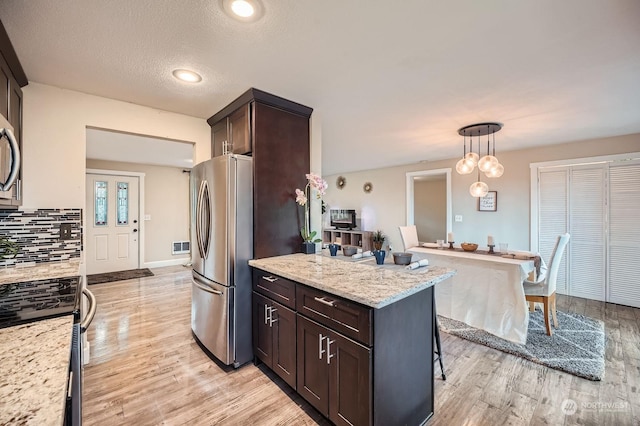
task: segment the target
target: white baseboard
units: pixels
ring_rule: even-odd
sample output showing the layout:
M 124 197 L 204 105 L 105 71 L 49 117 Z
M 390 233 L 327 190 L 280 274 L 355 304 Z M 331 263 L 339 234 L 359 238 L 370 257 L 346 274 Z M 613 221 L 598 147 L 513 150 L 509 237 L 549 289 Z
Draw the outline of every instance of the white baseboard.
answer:
M 147 268 L 154 268 L 170 266 L 183 265 L 191 261 L 191 257 L 184 257 L 180 258 L 161 261 L 144 262 L 142 267 Z

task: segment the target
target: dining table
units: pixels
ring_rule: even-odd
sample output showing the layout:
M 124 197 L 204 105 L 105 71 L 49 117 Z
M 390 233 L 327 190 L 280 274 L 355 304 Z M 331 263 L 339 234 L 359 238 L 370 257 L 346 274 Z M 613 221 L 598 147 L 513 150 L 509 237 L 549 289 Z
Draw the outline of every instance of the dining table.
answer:
M 519 259 L 507 254 L 482 252 L 468 252 L 461 249 L 413 247 L 406 251 L 414 253 L 413 260 L 428 258 L 429 265 L 453 268 L 458 272 L 450 279 L 438 284 L 435 288 L 436 307 L 438 315 L 460 321 L 470 326 L 484 330 L 494 335 L 512 342 L 522 344 L 526 344 L 529 316 L 528 306 L 525 300 L 523 281 L 537 269 L 533 259 Z

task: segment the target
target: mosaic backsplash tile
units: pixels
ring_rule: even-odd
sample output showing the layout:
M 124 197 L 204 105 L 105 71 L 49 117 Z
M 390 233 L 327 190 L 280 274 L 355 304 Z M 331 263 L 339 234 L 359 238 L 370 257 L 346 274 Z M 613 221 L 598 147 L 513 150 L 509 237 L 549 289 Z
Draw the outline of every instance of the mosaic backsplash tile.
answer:
M 15 242 L 19 245 L 19 251 L 13 259 L 0 259 L 0 267 L 13 265 L 19 263 L 32 262 L 36 263 L 62 261 L 80 257 L 82 248 L 82 209 L 36 209 L 32 210 L 0 210 L 0 236 Z M 60 226 L 63 222 L 71 225 L 71 239 L 65 240 L 60 240 Z

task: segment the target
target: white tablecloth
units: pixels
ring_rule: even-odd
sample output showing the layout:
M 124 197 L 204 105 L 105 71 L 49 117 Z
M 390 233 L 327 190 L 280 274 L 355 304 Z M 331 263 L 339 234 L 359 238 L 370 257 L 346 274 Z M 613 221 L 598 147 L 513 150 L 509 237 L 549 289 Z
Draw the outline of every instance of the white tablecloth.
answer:
M 456 269 L 458 273 L 450 279 L 438 284 L 435 288 L 437 314 L 460 321 L 477 328 L 482 329 L 507 340 L 522 344 L 526 342 L 529 315 L 522 282 L 535 267 L 533 260 L 510 259 L 474 253 L 415 247 L 408 250 L 416 254 L 413 258 L 428 258 L 430 265 Z

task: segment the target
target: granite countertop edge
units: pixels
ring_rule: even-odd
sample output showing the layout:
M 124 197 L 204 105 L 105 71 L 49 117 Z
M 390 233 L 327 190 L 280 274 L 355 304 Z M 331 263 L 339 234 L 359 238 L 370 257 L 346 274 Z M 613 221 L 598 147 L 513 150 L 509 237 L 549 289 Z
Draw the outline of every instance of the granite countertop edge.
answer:
M 0 269 L 0 285 L 51 279 L 66 278 L 76 277 L 81 275 L 81 263 L 80 259 L 70 259 L 72 260 L 37 263 L 31 266 L 13 266 Z
M 376 309 L 382 308 L 445 280 L 456 273 L 454 269 L 439 267 L 430 267 L 416 271 L 407 271 L 402 267 L 392 270 L 367 262 L 351 263 L 319 255 L 295 254 L 250 260 L 248 265 L 332 294 Z M 304 266 L 310 264 L 320 267 L 321 278 L 306 276 Z M 353 272 L 358 276 L 352 285 L 343 286 L 339 284 L 349 280 L 348 272 Z M 284 262 L 290 262 L 291 268 L 283 269 L 280 265 Z M 295 273 L 300 270 L 304 273 Z M 363 284 L 363 280 L 369 281 Z

